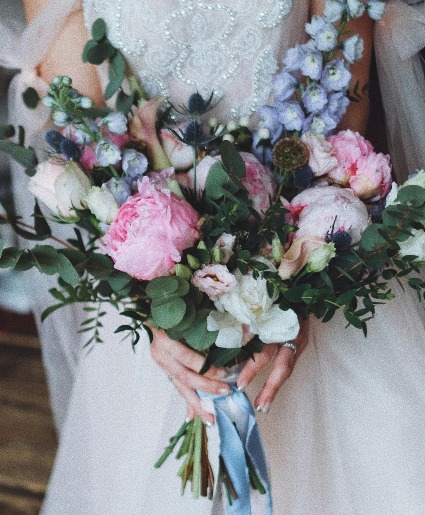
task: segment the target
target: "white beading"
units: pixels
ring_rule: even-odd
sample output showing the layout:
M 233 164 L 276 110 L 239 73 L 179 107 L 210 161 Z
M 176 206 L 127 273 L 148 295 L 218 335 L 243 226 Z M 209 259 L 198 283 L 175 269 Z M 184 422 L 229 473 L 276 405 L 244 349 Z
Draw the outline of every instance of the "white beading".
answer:
M 198 90 L 205 97 L 214 92 L 218 99 L 232 88 L 243 88 L 243 93 L 232 97 L 238 101 L 233 103 L 230 115 L 234 117 L 250 114 L 267 101 L 272 90 L 272 78 L 277 66 L 275 48 L 282 22 L 292 9 L 292 0 L 223 0 L 216 2 L 193 0 L 167 0 L 166 5 L 158 6 L 153 0 L 147 0 L 142 7 L 139 2 L 117 0 L 83 0 L 87 26 L 93 21 L 94 15 L 104 17 L 109 27 L 109 39 L 127 56 L 134 70 L 141 78 L 143 87 L 148 96 L 162 95 L 176 97 L 175 89 L 179 89 L 182 97 Z M 235 85 L 240 80 L 240 86 Z

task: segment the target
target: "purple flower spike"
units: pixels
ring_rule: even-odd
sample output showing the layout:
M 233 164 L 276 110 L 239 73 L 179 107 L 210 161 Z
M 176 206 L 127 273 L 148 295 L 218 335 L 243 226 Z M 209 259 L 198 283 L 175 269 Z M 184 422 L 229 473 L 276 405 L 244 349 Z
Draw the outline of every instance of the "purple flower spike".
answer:
M 327 64 L 323 70 L 322 77 L 322 85 L 329 91 L 343 91 L 347 89 L 351 80 L 351 73 L 346 69 L 343 59 L 337 59 Z
M 305 118 L 304 112 L 298 102 L 286 102 L 282 104 L 279 110 L 279 120 L 288 131 L 301 131 Z

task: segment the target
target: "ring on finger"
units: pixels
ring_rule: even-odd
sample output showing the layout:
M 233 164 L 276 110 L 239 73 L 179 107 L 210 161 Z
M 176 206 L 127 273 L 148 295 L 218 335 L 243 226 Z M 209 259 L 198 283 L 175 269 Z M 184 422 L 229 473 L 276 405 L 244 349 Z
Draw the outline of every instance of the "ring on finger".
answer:
M 173 382 L 174 381 L 174 377 L 170 374 L 168 374 L 167 377 L 170 382 Z
M 288 341 L 283 343 L 282 342 L 281 346 L 292 350 L 294 354 L 294 356 L 297 352 L 297 347 L 293 341 Z

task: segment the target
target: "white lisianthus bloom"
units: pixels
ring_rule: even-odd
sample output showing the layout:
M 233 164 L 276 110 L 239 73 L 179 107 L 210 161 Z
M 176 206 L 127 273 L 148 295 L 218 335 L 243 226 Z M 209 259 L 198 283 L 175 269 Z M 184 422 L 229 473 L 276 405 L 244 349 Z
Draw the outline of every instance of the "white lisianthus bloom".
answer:
M 298 317 L 293 310 L 282 311 L 274 302 L 279 298 L 276 291 L 271 298 L 268 294 L 266 280 L 260 277 L 255 279 L 252 274 L 243 275 L 237 270 L 235 274 L 237 284 L 231 291 L 221 296 L 215 303 L 215 307 L 219 312 L 229 314 L 242 325 L 246 325 L 252 333 L 257 334 L 263 343 L 277 343 L 293 339 L 297 336 L 299 329 Z M 263 258 L 256 258 L 266 263 L 274 270 L 273 264 Z
M 419 186 L 423 188 L 425 188 L 425 170 L 421 169 L 423 170 L 419 170 L 413 175 L 404 183 L 402 187 L 407 186 Z
M 218 331 L 218 335 L 215 343 L 217 347 L 226 348 L 237 348 L 242 347 L 243 337 L 243 327 L 238 320 L 228 313 L 223 313 L 216 311 L 211 311 L 207 318 L 207 327 L 208 331 Z
M 119 209 L 119 205 L 111 193 L 107 189 L 95 186 L 93 186 L 88 193 L 85 199 L 87 205 L 89 209 L 98 220 L 106 224 L 110 224 L 115 218 Z
M 390 191 L 387 196 L 385 200 L 385 205 L 386 207 L 397 203 L 396 200 L 399 190 L 399 189 L 398 185 L 394 182 L 392 182 L 391 190 Z
M 36 173 L 31 179 L 28 185 L 28 188 L 34 196 L 47 206 L 53 213 L 64 220 L 70 219 L 76 216 L 75 209 L 82 209 L 86 207 L 84 199 L 91 186 L 90 180 L 87 176 L 75 162 L 70 161 L 63 164 L 49 160 L 38 165 Z
M 401 256 L 417 256 L 416 262 L 425 262 L 425 232 L 422 230 L 416 230 L 415 228 L 412 232 L 412 236 L 403 242 L 399 242 L 400 249 L 399 254 Z
M 335 247 L 334 243 L 324 243 L 324 244 L 315 249 L 309 254 L 306 266 L 306 270 L 309 272 L 319 272 L 323 270 L 327 266 L 329 262 L 336 254 Z

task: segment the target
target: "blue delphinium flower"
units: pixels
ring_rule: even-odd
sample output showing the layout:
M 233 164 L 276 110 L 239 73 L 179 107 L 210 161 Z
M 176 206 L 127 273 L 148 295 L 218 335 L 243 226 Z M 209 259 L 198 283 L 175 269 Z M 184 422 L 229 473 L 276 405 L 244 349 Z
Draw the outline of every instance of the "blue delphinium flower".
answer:
M 323 64 L 323 56 L 321 52 L 317 51 L 305 51 L 301 59 L 300 65 L 300 69 L 303 75 L 317 81 L 321 77 Z
M 112 178 L 103 185 L 113 196 L 120 206 L 124 203 L 131 194 L 130 186 L 125 177 L 119 178 Z
M 327 0 L 325 3 L 324 12 L 324 16 L 332 23 L 336 23 L 340 21 L 345 11 L 345 2 L 338 0 Z
M 282 72 L 275 76 L 273 85 L 274 89 L 274 96 L 275 100 L 279 102 L 283 102 L 291 98 L 294 94 L 297 86 L 299 82 L 297 78 L 292 74 L 286 71 L 282 71 Z
M 324 112 L 317 114 L 312 114 L 305 119 L 302 130 L 303 133 L 310 132 L 313 134 L 318 136 L 321 135 L 327 136 L 337 127 L 337 123 L 333 117 L 325 110 Z
M 127 118 L 123 113 L 119 112 L 112 112 L 102 119 L 99 124 L 100 127 L 105 126 L 108 128 L 111 133 L 122 135 L 126 132 L 127 128 Z
M 300 61 L 304 55 L 304 51 L 301 44 L 297 44 L 296 46 L 287 50 L 283 63 L 287 71 L 292 72 L 298 71 L 300 68 Z
M 148 168 L 148 163 L 147 159 L 145 155 L 139 152 L 134 149 L 127 149 L 123 151 L 122 166 L 128 182 L 133 190 L 134 190 L 138 179 L 139 181 Z
M 95 150 L 97 161 L 100 166 L 104 166 L 115 165 L 121 158 L 121 153 L 118 146 L 111 142 L 107 140 L 101 139 L 98 143 Z
M 365 11 L 365 5 L 364 5 L 362 0 L 346 0 L 347 8 L 349 16 L 352 17 L 357 18 L 363 15 Z
M 368 14 L 371 19 L 376 20 L 380 20 L 382 17 L 384 13 L 385 9 L 385 1 L 383 0 L 369 0 L 366 7 L 367 7 Z
M 264 128 L 269 129 L 271 143 L 274 144 L 281 137 L 283 130 L 282 124 L 279 119 L 279 112 L 276 107 L 268 106 L 262 106 L 258 111 L 259 116 L 261 117 L 261 121 L 259 125 L 259 129 Z
M 317 113 L 323 110 L 326 105 L 328 101 L 328 96 L 324 88 L 317 83 L 311 83 L 304 92 L 302 96 L 302 100 L 305 107 L 308 113 Z
M 343 60 L 339 58 L 329 63 L 324 67 L 321 79 L 322 85 L 329 91 L 342 91 L 347 89 L 351 80 L 351 73 L 347 69 Z
M 339 124 L 339 122 L 345 114 L 350 102 L 349 98 L 347 96 L 344 92 L 337 92 L 335 93 L 331 93 L 328 97 L 327 111 Z
M 65 138 L 61 141 L 60 146 L 60 152 L 69 160 L 78 161 L 80 158 L 82 154 L 79 146 L 72 140 L 68 138 Z
M 333 50 L 336 46 L 338 42 L 338 32 L 336 28 L 325 17 L 321 16 L 313 16 L 311 23 L 306 23 L 306 32 L 314 39 L 317 50 L 327 52 Z
M 78 124 L 74 124 L 74 125 L 68 128 L 72 133 L 72 137 L 74 141 L 81 145 L 90 143 L 92 140 L 91 136 Z M 95 121 L 88 119 L 84 119 L 85 123 L 88 128 L 92 134 L 100 134 L 98 127 Z
M 265 137 L 266 135 L 271 136 L 267 129 L 263 128 L 259 128 L 255 130 L 252 136 L 252 148 L 254 155 L 258 158 L 260 162 L 266 165 L 270 165 L 272 162 L 272 145 L 270 141 L 269 137 Z
M 305 31 L 313 38 L 315 38 L 319 32 L 325 28 L 328 24 L 327 20 L 322 16 L 314 15 L 312 18 L 310 23 L 306 23 L 305 26 Z
M 364 45 L 363 39 L 359 35 L 355 35 L 346 39 L 343 44 L 343 54 L 346 60 L 351 64 L 360 59 L 361 59 L 363 53 Z
M 61 143 L 65 138 L 61 133 L 55 130 L 49 130 L 45 135 L 45 140 L 52 149 L 56 152 L 60 152 L 60 145 Z
M 287 131 L 300 131 L 302 128 L 305 119 L 305 115 L 299 103 L 294 101 L 292 102 L 284 102 L 279 108 L 279 120 Z

